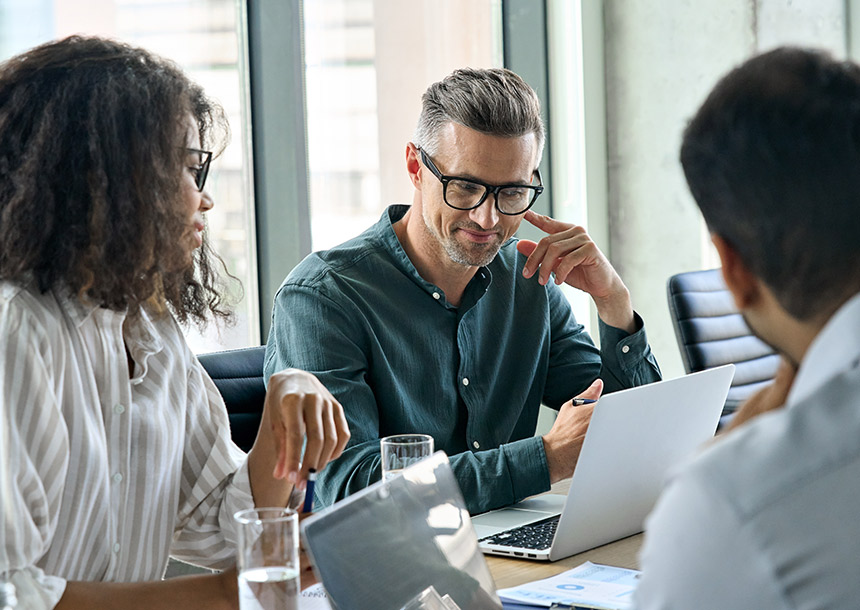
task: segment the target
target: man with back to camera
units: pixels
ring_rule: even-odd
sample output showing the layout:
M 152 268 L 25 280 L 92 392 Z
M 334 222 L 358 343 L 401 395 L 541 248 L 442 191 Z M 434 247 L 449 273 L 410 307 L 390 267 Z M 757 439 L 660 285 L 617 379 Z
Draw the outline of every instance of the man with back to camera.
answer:
M 659 380 L 660 374 L 647 342 L 641 318 L 634 313 L 627 288 L 583 228 L 527 211 L 543 189 L 538 168 L 545 139 L 537 94 L 515 73 L 501 69 L 463 69 L 428 87 L 415 137 L 406 147 L 406 169 L 415 188 L 412 206 L 389 206 L 378 223 L 359 236 L 331 250 L 310 255 L 287 277 L 276 298 L 266 357 L 266 372 L 294 366 L 314 373 L 343 405 L 353 438 L 342 457 L 328 466 L 317 481 L 317 498 L 327 505 L 380 479 L 379 438 L 409 432 L 428 433 L 449 456 L 470 511 L 483 512 L 549 489 L 551 483 L 571 476 L 593 409 L 569 403 L 573 395 L 598 398 L 604 386 L 609 391 Z M 563 282 L 590 293 L 600 314 L 601 352 L 576 321 L 558 285 Z M 560 412 L 556 422 L 546 436 L 533 437 L 541 401 Z M 523 218 L 549 234 L 538 243 L 511 239 Z
M 669 484 L 649 521 L 642 559 L 643 574 L 637 593 L 639 610 L 696 608 L 855 609 L 860 597 L 860 522 L 857 517 L 860 489 L 860 229 L 860 66 L 811 51 L 784 47 L 749 60 L 720 81 L 686 130 L 680 155 L 690 188 L 707 222 L 722 263 L 725 280 L 750 327 L 789 361 L 772 386 L 743 409 L 763 413 L 722 438 Z

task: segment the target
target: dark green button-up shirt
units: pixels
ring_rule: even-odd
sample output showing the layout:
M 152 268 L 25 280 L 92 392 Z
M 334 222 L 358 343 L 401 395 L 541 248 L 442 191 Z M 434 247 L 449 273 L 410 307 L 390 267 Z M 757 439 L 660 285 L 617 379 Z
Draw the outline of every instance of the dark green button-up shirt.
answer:
M 400 433 L 427 433 L 434 438 L 436 449 L 447 452 L 470 512 L 475 513 L 502 506 L 549 489 L 550 483 L 542 439 L 534 436 L 540 403 L 556 409 L 601 376 L 608 392 L 656 381 L 661 375 L 642 328 L 632 335 L 601 323 L 601 352 L 574 317 L 569 304 L 556 284 L 539 285 L 536 275 L 528 280 L 521 275 L 525 258 L 515 250 L 516 239 L 508 240 L 489 266 L 479 269 L 467 287 L 459 307 L 451 306 L 441 289 L 421 278 L 398 241 L 392 225 L 406 213 L 407 206 L 391 206 L 377 223 L 361 235 L 333 249 L 311 254 L 290 273 L 276 295 L 265 365 L 266 376 L 289 366 L 314 373 L 344 407 L 352 435 L 344 454 L 317 476 L 316 496 L 324 506 L 381 479 L 379 438 Z

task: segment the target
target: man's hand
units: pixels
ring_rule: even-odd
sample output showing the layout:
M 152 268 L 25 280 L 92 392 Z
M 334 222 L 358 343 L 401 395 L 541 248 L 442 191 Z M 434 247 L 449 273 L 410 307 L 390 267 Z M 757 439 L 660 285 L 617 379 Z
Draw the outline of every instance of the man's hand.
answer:
M 525 214 L 524 219 L 548 235 L 536 243 L 528 240 L 519 240 L 517 250 L 528 257 L 523 270 L 524 277 L 529 278 L 537 272 L 540 285 L 546 285 L 554 272 L 556 284 L 566 283 L 592 296 L 601 319 L 607 324 L 631 333 L 636 331 L 633 310 L 628 290 L 615 270 L 587 233 L 583 227 L 558 221 L 530 210 Z
M 330 461 L 340 456 L 350 436 L 347 422 L 342 407 L 317 378 L 308 373 L 294 369 L 288 369 L 270 376 L 266 397 L 261 434 L 265 432 L 272 435 L 277 455 L 273 476 L 295 484 L 306 481 L 309 468 L 315 468 L 318 472 Z M 302 447 L 306 436 L 307 442 L 302 459 Z
M 729 432 L 737 428 L 760 414 L 782 407 L 785 403 L 797 370 L 795 366 L 783 357 L 778 368 L 772 383 L 754 394 L 739 407 L 727 428 L 725 432 Z
M 542 437 L 549 470 L 549 475 L 551 484 L 572 476 L 575 468 L 595 404 L 573 406 L 572 400 L 565 403 L 559 411 L 557 418 L 550 431 Z M 603 391 L 603 380 L 597 379 L 583 392 L 575 398 L 598 399 Z

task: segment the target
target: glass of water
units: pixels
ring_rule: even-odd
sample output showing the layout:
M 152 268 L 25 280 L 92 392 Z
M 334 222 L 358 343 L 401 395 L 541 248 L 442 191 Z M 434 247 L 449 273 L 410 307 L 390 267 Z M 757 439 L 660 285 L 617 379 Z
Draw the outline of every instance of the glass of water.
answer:
M 402 434 L 382 438 L 380 442 L 381 452 L 382 476 L 383 480 L 388 480 L 398 475 L 405 468 L 433 454 L 434 448 L 434 441 L 431 436 L 424 434 Z
M 298 516 L 294 510 L 283 508 L 256 508 L 237 512 L 234 517 L 238 524 L 238 577 L 240 610 L 298 610 L 300 583 Z

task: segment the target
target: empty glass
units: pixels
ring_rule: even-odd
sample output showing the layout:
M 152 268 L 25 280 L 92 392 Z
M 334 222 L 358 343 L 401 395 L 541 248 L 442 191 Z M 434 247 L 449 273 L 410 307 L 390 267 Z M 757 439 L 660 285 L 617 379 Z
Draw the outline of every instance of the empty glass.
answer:
M 399 474 L 405 468 L 433 454 L 434 448 L 434 442 L 431 436 L 424 434 L 402 434 L 382 438 L 380 442 L 381 452 L 382 474 L 383 480 L 387 480 Z

